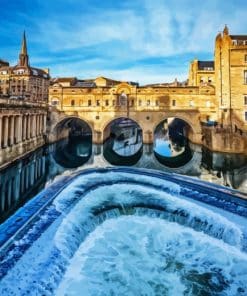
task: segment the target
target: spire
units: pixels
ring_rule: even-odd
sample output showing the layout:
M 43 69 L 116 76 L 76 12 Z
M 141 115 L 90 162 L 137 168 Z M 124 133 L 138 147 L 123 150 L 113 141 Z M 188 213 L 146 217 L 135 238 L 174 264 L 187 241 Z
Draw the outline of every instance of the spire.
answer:
M 27 45 L 25 32 L 24 30 L 22 42 L 21 49 L 19 56 L 19 66 L 23 66 L 28 67 L 29 65 L 29 59 L 27 51 Z
M 26 55 L 27 55 L 27 51 L 26 38 L 25 32 L 24 30 L 23 36 L 21 50 L 21 54 Z
M 223 31 L 223 35 L 229 35 L 229 30 L 226 24 Z

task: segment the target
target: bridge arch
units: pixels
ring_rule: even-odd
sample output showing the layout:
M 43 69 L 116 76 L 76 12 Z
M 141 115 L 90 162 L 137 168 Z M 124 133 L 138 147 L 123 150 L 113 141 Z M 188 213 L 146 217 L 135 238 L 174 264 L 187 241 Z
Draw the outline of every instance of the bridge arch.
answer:
M 104 133 L 107 127 L 109 126 L 115 121 L 123 119 L 128 119 L 135 123 L 135 124 L 139 126 L 142 131 L 142 133 L 144 132 L 145 128 L 142 123 L 143 122 L 139 122 L 136 118 L 128 116 L 129 117 L 122 115 L 118 115 L 116 116 L 106 120 L 102 125 L 101 131 L 103 136 L 103 143 L 105 139 L 104 137 Z
M 53 152 L 53 157 L 57 164 L 67 168 L 73 168 L 78 167 L 86 163 L 90 158 L 92 154 L 92 141 L 93 131 L 89 124 L 84 120 L 79 117 L 73 116 L 66 116 L 57 122 L 54 128 L 53 132 L 58 140 L 55 145 L 55 148 Z
M 169 114 L 164 114 L 161 118 L 157 118 L 153 123 L 153 132 L 159 124 L 163 121 L 169 118 L 175 118 L 180 119 L 187 123 L 195 134 L 201 134 L 201 128 L 199 120 L 199 118 L 195 117 L 196 118 L 192 117 L 194 116 L 190 117 L 184 114 L 176 113 L 167 113 Z
M 94 124 L 86 119 L 82 117 L 75 115 L 63 114 L 54 112 L 52 118 L 50 118 L 50 125 L 49 130 L 50 128 L 49 135 L 49 142 L 52 143 L 60 140 L 67 137 L 68 136 L 65 132 L 59 133 L 60 130 L 61 132 L 61 128 L 62 128 L 66 129 L 67 125 L 68 125 L 69 121 L 75 120 L 81 121 L 91 132 L 93 138 L 94 134 Z
M 105 159 L 110 163 L 116 165 L 133 165 L 139 160 L 142 155 L 143 141 L 142 129 L 138 123 L 139 122 L 127 117 L 121 116 L 113 119 L 104 125 L 103 134 L 103 154 Z

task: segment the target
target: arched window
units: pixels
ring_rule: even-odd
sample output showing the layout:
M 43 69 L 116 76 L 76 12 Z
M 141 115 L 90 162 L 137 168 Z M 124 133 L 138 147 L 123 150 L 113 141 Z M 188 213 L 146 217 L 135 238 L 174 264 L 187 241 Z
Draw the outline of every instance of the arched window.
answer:
M 128 98 L 126 94 L 125 94 L 123 91 L 119 97 L 119 105 L 122 106 L 127 106 L 127 102 Z

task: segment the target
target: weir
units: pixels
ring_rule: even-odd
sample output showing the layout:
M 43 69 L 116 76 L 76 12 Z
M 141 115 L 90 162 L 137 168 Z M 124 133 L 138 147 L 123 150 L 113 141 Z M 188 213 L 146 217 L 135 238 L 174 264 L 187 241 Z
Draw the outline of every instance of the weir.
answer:
M 91 295 L 112 290 L 124 293 L 127 286 L 133 294 L 141 288 L 140 283 L 147 289 L 154 292 L 172 291 L 172 283 L 174 279 L 182 293 L 189 292 L 211 293 L 222 292 L 243 295 L 247 290 L 245 281 L 246 271 L 243 266 L 247 263 L 247 235 L 246 231 L 247 213 L 246 196 L 234 190 L 174 174 L 169 174 L 142 169 L 122 168 L 107 168 L 86 170 L 67 176 L 47 188 L 23 207 L 0 227 L 1 259 L 0 295 L 14 294 L 21 290 L 23 295 L 30 293 L 44 295 L 70 295 L 70 291 L 83 291 L 87 295 Z M 22 282 L 17 281 L 21 272 Z M 13 287 L 12 282 L 18 283 Z

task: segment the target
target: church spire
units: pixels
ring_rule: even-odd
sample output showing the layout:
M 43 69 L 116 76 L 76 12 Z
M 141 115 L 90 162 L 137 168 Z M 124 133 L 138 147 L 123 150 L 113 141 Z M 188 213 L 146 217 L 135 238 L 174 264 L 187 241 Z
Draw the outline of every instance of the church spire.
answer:
M 19 55 L 19 66 L 23 66 L 28 67 L 29 65 L 29 59 L 27 51 L 27 45 L 25 32 L 24 30 L 23 36 L 21 48 L 21 51 Z
M 229 30 L 227 25 L 225 25 L 223 32 L 224 35 L 229 35 Z

